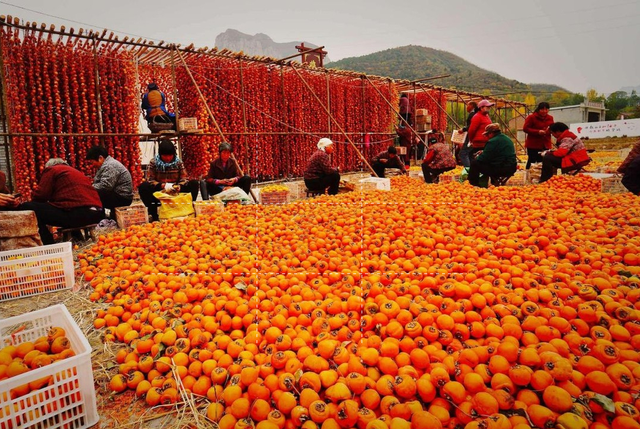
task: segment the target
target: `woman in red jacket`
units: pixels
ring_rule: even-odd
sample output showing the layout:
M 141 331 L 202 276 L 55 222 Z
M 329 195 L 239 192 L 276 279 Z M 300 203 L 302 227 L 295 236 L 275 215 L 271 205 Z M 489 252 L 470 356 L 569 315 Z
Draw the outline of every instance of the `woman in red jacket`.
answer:
M 540 153 L 545 150 L 551 149 L 552 145 L 549 130 L 549 126 L 554 123 L 554 118 L 548 114 L 550 106 L 547 102 L 540 102 L 534 112 L 527 117 L 522 130 L 527 134 L 525 142 L 525 146 L 527 150 L 528 160 L 527 159 L 526 169 L 529 169 L 532 163 L 537 163 L 542 162 L 542 157 Z
M 582 141 L 576 135 L 570 131 L 568 126 L 561 122 L 556 122 L 549 127 L 550 133 L 556 138 L 558 149 L 551 151 L 545 151 L 541 153 L 543 158 L 540 182 L 544 182 L 552 177 L 558 168 L 562 168 L 563 173 L 578 170 L 588 164 L 591 160 Z

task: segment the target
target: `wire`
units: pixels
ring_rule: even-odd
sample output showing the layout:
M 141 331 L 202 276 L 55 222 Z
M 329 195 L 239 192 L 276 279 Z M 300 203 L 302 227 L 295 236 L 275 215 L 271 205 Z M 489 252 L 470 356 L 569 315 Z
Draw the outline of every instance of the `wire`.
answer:
M 83 25 L 95 28 L 98 28 L 102 26 L 93 24 L 77 21 L 46 13 L 20 6 L 10 3 L 4 1 L 0 1 L 0 4 L 2 4 L 31 12 L 42 15 L 54 18 L 65 21 Z M 113 29 L 105 28 L 107 30 L 122 34 L 150 40 L 160 41 L 159 39 L 155 39 L 135 34 Z

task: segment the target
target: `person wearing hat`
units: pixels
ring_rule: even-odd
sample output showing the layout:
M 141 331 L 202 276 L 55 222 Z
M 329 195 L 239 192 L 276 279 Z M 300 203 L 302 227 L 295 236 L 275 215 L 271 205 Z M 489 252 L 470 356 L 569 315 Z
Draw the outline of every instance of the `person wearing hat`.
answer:
M 489 138 L 484 133 L 487 125 L 491 124 L 491 120 L 489 114 L 491 107 L 495 104 L 483 98 L 478 104 L 478 111 L 472 118 L 468 131 L 468 137 L 472 148 L 471 151 L 471 156 L 483 149 Z
M 197 199 L 199 188 L 199 183 L 195 180 L 190 180 L 187 172 L 182 161 L 177 155 L 176 148 L 170 139 L 164 139 L 160 141 L 158 148 L 158 153 L 155 158 L 150 161 L 147 170 L 146 181 L 141 183 L 138 188 L 140 198 L 144 204 L 148 209 L 153 221 L 159 221 L 158 208 L 160 201 L 152 195 L 154 192 L 163 190 L 169 192 L 191 193 L 193 202 Z
M 579 170 L 583 167 L 590 163 L 591 159 L 588 155 L 586 148 L 580 138 L 570 131 L 568 126 L 560 121 L 549 125 L 549 130 L 551 134 L 556 140 L 557 149 L 553 151 L 549 150 L 541 152 L 542 160 L 542 167 L 540 184 L 550 179 L 558 169 L 556 168 L 561 168 L 563 173 Z
M 210 196 L 219 194 L 227 187 L 239 187 L 248 195 L 251 189 L 251 177 L 241 174 L 240 169 L 235 159 L 231 159 L 232 147 L 230 143 L 224 142 L 219 145 L 219 157 L 210 163 L 210 167 L 206 181 L 207 191 Z
M 406 170 L 405 165 L 402 160 L 397 154 L 397 149 L 393 146 L 389 146 L 387 150 L 381 152 L 373 158 L 371 164 L 377 176 L 381 178 L 385 178 L 385 168 L 395 168 L 400 169 L 402 174 L 407 174 Z
M 528 115 L 523 126 L 523 131 L 527 134 L 525 142 L 525 147 L 527 150 L 528 161 L 527 159 L 526 169 L 529 169 L 532 163 L 538 163 L 542 162 L 541 152 L 552 148 L 551 135 L 549 130 L 549 126 L 554 123 L 554 118 L 548 114 L 550 106 L 547 102 L 540 102 L 532 114 Z
M 438 138 L 441 133 L 431 134 L 428 140 L 428 151 L 422 163 L 422 168 L 424 179 L 426 183 L 439 183 L 439 176 L 443 173 L 454 169 L 456 165 L 456 162 L 450 148 L 442 139 Z
M 470 184 L 474 186 L 479 186 L 479 179 L 480 173 L 493 179 L 500 177 L 511 177 L 517 171 L 517 161 L 515 147 L 511 139 L 501 132 L 499 124 L 495 123 L 491 123 L 485 127 L 484 136 L 488 139 L 484 148 L 477 158 L 471 160 L 471 164 L 468 179 Z
M 308 190 L 313 191 L 319 191 L 323 192 L 326 190 L 329 195 L 335 195 L 338 193 L 340 180 L 339 167 L 333 167 L 331 161 L 331 155 L 335 149 L 334 143 L 329 138 L 321 138 L 317 144 L 318 150 L 313 153 L 305 170 L 303 176 L 305 184 Z
M 47 225 L 65 228 L 75 228 L 98 223 L 105 216 L 99 194 L 93 186 L 91 180 L 80 171 L 68 165 L 64 159 L 54 158 L 47 161 L 39 182 L 32 195 L 32 201 L 21 204 L 17 210 L 32 210 L 36 215 L 40 237 L 43 244 L 54 244 L 54 239 Z
M 168 112 L 165 105 L 166 99 L 165 94 L 161 91 L 156 83 L 149 83 L 147 87 L 147 92 L 143 95 L 141 108 L 145 111 L 145 118 L 149 124 L 155 123 L 173 123 L 175 129 L 175 114 Z

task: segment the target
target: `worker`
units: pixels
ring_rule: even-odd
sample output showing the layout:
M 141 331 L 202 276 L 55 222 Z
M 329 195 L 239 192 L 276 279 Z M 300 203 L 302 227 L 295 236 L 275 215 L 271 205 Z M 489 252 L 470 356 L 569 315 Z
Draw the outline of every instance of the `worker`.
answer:
M 402 125 L 400 126 L 395 126 L 396 132 L 399 137 L 399 142 L 401 147 L 405 148 L 405 153 L 403 161 L 406 167 L 410 165 L 410 156 L 412 148 L 413 143 L 415 138 L 413 133 L 410 127 Z
M 12 209 L 18 206 L 18 201 L 16 197 L 10 193 L 9 189 L 6 185 L 6 176 L 4 172 L 0 171 L 0 210 Z
M 35 212 L 38 224 L 39 233 L 43 244 L 54 244 L 54 239 L 47 225 L 65 228 L 74 228 L 98 223 L 104 216 L 102 205 L 98 192 L 92 185 L 91 180 L 80 171 L 68 165 L 62 158 L 52 158 L 46 164 L 39 182 L 33 194 L 33 201 L 19 205 L 19 210 L 31 210 Z
M 153 196 L 154 192 L 163 190 L 168 192 L 191 193 L 193 202 L 197 199 L 199 188 L 199 183 L 195 180 L 190 180 L 187 172 L 182 161 L 177 155 L 177 151 L 171 140 L 167 139 L 163 139 L 159 144 L 158 153 L 155 158 L 150 161 L 147 171 L 147 179 L 139 185 L 138 189 L 141 200 L 148 209 L 153 222 L 159 220 L 158 212 L 159 200 Z
M 444 172 L 452 170 L 456 167 L 456 162 L 451 150 L 443 140 L 439 139 L 437 134 L 431 134 L 428 140 L 428 150 L 422 164 L 422 168 L 424 179 L 426 183 L 439 183 L 439 176 Z
M 145 117 L 151 129 L 154 123 L 158 123 L 163 124 L 172 123 L 175 129 L 175 113 L 169 113 L 165 105 L 166 99 L 165 94 L 161 91 L 156 83 L 149 83 L 147 87 L 147 91 L 142 98 L 142 108 L 146 113 Z
M 517 171 L 517 161 L 514 144 L 508 137 L 501 132 L 499 124 L 495 123 L 491 123 L 485 127 L 484 136 L 488 139 L 482 151 L 478 152 L 477 157 L 471 159 L 471 163 L 468 178 L 470 184 L 477 187 L 480 186 L 479 181 L 480 174 L 490 177 L 492 181 L 497 178 L 504 177 L 511 177 Z
M 337 195 L 339 188 L 340 178 L 339 167 L 333 167 L 331 161 L 331 155 L 335 150 L 335 146 L 332 140 L 325 138 L 321 138 L 317 144 L 317 149 L 312 155 L 304 172 L 304 181 L 308 190 L 313 191 L 326 192 L 330 195 Z
M 640 195 L 640 155 L 637 155 L 626 167 L 623 174 L 622 183 L 629 191 L 636 195 Z
M 555 122 L 549 126 L 550 134 L 556 138 L 556 146 L 559 148 L 553 151 L 549 150 L 541 152 L 542 160 L 542 167 L 540 183 L 547 181 L 554 175 L 558 168 L 561 168 L 563 173 L 578 171 L 583 167 L 590 163 L 591 160 L 583 143 L 580 138 L 570 131 L 568 126 L 561 122 Z
M 629 153 L 625 159 L 620 165 L 617 170 L 617 173 L 624 175 L 632 161 L 634 161 L 640 154 L 640 139 L 634 143 L 634 144 Z
M 484 132 L 486 128 L 492 122 L 489 116 L 490 108 L 495 104 L 483 98 L 478 104 L 478 112 L 475 113 L 472 118 L 469 126 L 468 135 L 469 141 L 471 145 L 471 152 L 470 156 L 482 150 L 489 138 L 487 136 Z
M 372 159 L 372 167 L 378 177 L 383 178 L 385 177 L 385 169 L 390 168 L 399 168 L 402 174 L 407 174 L 406 170 L 405 165 L 402 160 L 397 154 L 397 149 L 393 146 L 389 146 L 387 150 L 381 152 Z
M 109 217 L 115 220 L 115 209 L 118 207 L 123 207 L 131 205 L 133 198 L 133 191 L 132 178 L 130 173 L 124 165 L 109 155 L 107 149 L 103 146 L 93 146 L 88 151 L 86 157 L 97 170 L 93 182 L 93 186 L 98 192 L 104 208 L 110 210 Z
M 409 98 L 406 93 L 402 93 L 400 97 L 399 104 L 399 109 L 400 117 L 405 120 L 399 122 L 401 126 L 411 125 L 411 107 Z M 406 123 L 403 122 L 406 121 Z
M 232 147 L 230 143 L 224 142 L 219 145 L 219 156 L 215 160 L 211 162 L 206 181 L 206 186 L 209 196 L 216 195 L 223 191 L 227 187 L 237 187 L 241 189 L 248 195 L 251 191 L 251 178 L 241 173 L 238 165 L 235 159 L 231 159 Z
M 554 123 L 553 117 L 548 114 L 550 105 L 546 102 L 540 102 L 534 112 L 527 116 L 524 123 L 523 130 L 527 135 L 525 141 L 525 146 L 528 158 L 526 168 L 528 170 L 532 163 L 538 163 L 542 162 L 541 151 L 552 149 L 551 135 L 549 130 L 549 126 Z
M 466 110 L 468 114 L 466 121 L 466 126 L 459 130 L 460 133 L 467 133 L 467 134 L 463 143 L 459 150 L 459 156 L 460 162 L 465 168 L 469 168 L 470 164 L 470 160 L 471 146 L 468 133 L 472 120 L 474 116 L 478 111 L 478 104 L 474 101 L 470 101 L 466 106 Z

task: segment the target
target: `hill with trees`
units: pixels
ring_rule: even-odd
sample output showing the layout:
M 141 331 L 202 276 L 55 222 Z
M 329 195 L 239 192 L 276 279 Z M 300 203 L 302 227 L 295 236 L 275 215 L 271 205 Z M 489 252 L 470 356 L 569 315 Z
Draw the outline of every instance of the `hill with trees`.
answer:
M 537 100 L 547 99 L 556 91 L 568 91 L 556 85 L 539 83 L 529 84 L 506 78 L 494 72 L 483 69 L 452 53 L 421 46 L 410 45 L 377 52 L 359 57 L 352 57 L 332 62 L 326 66 L 332 68 L 357 71 L 373 75 L 384 76 L 400 79 L 414 80 L 443 75 L 451 75 L 445 78 L 434 80 L 433 83 L 440 86 L 491 95 L 518 100 L 524 100 L 528 92 L 535 95 Z

